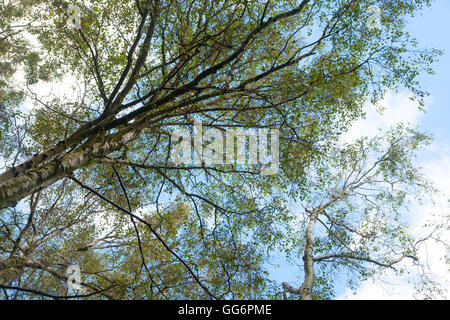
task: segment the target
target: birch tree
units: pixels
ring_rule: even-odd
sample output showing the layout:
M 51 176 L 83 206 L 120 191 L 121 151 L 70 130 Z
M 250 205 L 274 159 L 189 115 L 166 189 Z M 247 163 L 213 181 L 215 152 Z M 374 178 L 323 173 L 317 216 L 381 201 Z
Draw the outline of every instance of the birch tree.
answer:
M 285 282 L 283 284 L 284 294 L 289 293 L 304 300 L 332 297 L 333 274 L 343 273 L 356 274 L 356 277 L 349 277 L 351 287 L 356 288 L 358 283 L 388 269 L 399 276 L 411 269 L 428 265 L 426 259 L 420 258 L 418 253 L 422 245 L 429 240 L 441 242 L 439 235 L 448 225 L 448 215 L 433 225 L 433 229 L 424 236 L 413 236 L 409 226 L 415 215 L 414 210 L 408 210 L 412 204 L 420 205 L 425 201 L 432 199 L 438 192 L 414 164 L 415 152 L 430 142 L 430 137 L 416 131 L 400 126 L 375 138 L 362 138 L 351 144 L 340 145 L 330 149 L 331 155 L 323 158 L 323 162 L 316 167 L 311 184 L 311 193 L 307 195 L 302 203 L 304 212 L 297 221 L 302 227 L 296 229 L 300 234 L 296 243 L 301 254 L 304 266 L 304 278 L 300 287 L 296 288 Z M 429 292 L 422 292 L 426 296 L 441 293 L 439 286 L 427 277 L 427 273 L 423 271 L 418 274 L 416 280 L 427 284 Z
M 416 79 L 423 72 L 427 72 L 440 51 L 422 50 L 404 28 L 407 18 L 432 2 L 415 0 L 378 1 L 329 0 L 237 0 L 33 1 L 1 1 L 0 48 L 2 74 L 0 80 L 0 124 L 2 172 L 0 176 L 0 204 L 4 245 L 1 266 L 3 286 L 17 287 L 34 270 L 44 273 L 53 285 L 44 286 L 35 277 L 29 285 L 58 297 L 63 294 L 64 278 L 55 264 L 60 262 L 42 260 L 47 251 L 60 257 L 77 251 L 74 240 L 62 231 L 67 230 L 86 240 L 80 247 L 92 245 L 101 251 L 108 241 L 95 227 L 96 208 L 118 218 L 129 237 L 125 248 L 134 248 L 133 276 L 146 274 L 143 281 L 153 289 L 129 295 L 130 275 L 123 271 L 120 289 L 109 287 L 116 282 L 90 282 L 90 294 L 102 294 L 106 297 L 135 297 L 154 298 L 175 297 L 219 298 L 242 297 L 242 288 L 267 285 L 263 263 L 271 249 L 288 237 L 279 226 L 290 222 L 287 199 L 301 196 L 308 188 L 309 168 L 355 119 L 361 116 L 364 102 L 380 100 L 388 89 L 407 88 L 420 103 L 425 95 Z M 279 130 L 279 172 L 270 176 L 261 175 L 262 163 L 213 163 L 201 162 L 179 165 L 170 158 L 176 141 L 172 141 L 172 134 L 179 129 L 189 130 L 199 121 L 205 129 L 216 129 L 220 132 L 235 128 Z M 176 203 L 188 204 L 190 214 L 171 234 L 164 234 L 157 228 L 161 205 L 165 209 Z M 144 264 L 166 260 L 169 256 L 178 278 L 169 280 L 164 269 L 150 275 Z M 59 96 L 39 92 L 39 86 L 47 88 L 69 80 L 78 93 Z M 54 248 L 58 242 L 39 241 L 56 232 L 70 249 Z M 140 240 L 157 239 L 160 256 L 147 257 L 153 247 Z M 368 8 L 374 6 L 380 9 L 379 21 Z M 47 225 L 40 228 L 32 222 L 39 217 Z

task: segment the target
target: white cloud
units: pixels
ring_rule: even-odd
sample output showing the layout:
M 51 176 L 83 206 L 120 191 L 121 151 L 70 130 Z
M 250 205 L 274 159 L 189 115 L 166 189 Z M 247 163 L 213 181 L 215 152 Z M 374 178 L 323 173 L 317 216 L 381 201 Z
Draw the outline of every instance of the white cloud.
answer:
M 414 127 L 419 123 L 425 112 L 421 111 L 420 112 L 418 103 L 411 100 L 410 95 L 407 91 L 397 93 L 388 92 L 378 106 L 368 103 L 365 105 L 364 110 L 366 114 L 366 117 L 355 122 L 351 127 L 348 132 L 343 135 L 343 141 L 350 142 L 362 136 L 374 137 L 381 130 L 386 130 L 397 124 L 402 123 L 408 124 Z M 425 109 L 432 105 L 432 98 L 427 98 L 425 102 Z
M 62 101 L 79 101 L 82 94 L 82 89 L 76 85 L 77 81 L 75 77 L 71 75 L 67 75 L 57 82 L 45 82 L 41 81 L 34 85 L 30 86 L 27 91 L 28 95 L 24 101 L 21 106 L 22 111 L 29 113 L 35 105 L 36 106 L 41 109 L 42 105 L 36 102 L 34 98 L 35 97 L 41 101 L 46 103 L 54 99 L 59 99 Z M 25 87 L 25 80 L 22 81 L 22 86 Z
M 382 283 L 378 281 L 370 280 L 364 282 L 355 294 L 353 293 L 351 289 L 347 289 L 345 293 L 341 296 L 337 298 L 340 300 L 344 299 L 347 300 L 410 300 L 414 298 L 413 295 L 412 288 L 404 284 Z
M 431 201 L 421 205 L 416 203 L 411 210 L 412 233 L 417 236 L 425 235 L 428 230 L 423 228 L 424 224 L 431 221 L 442 221 L 444 217 L 449 215 L 448 202 L 449 197 L 445 194 L 450 188 L 450 144 L 446 141 L 440 140 L 433 143 L 425 152 L 419 163 L 423 168 L 424 174 L 443 192 L 434 196 L 436 203 L 433 207 Z M 380 115 L 376 110 L 375 106 L 368 104 L 365 108 L 367 116 L 353 125 L 343 140 L 349 142 L 361 136 L 374 136 L 381 130 L 385 130 L 399 123 L 406 123 L 414 127 L 419 125 L 423 114 L 418 108 L 418 104 L 410 100 L 408 92 L 402 92 L 397 94 L 389 93 L 379 106 L 384 112 Z M 338 299 L 373 299 L 378 300 L 413 299 L 415 290 L 413 283 L 409 283 L 407 277 L 398 278 L 393 273 L 388 271 L 377 280 L 373 279 L 363 282 L 355 294 L 348 287 L 345 292 L 338 296 Z M 424 244 L 419 252 L 419 259 L 426 262 L 424 271 L 440 284 L 443 290 L 447 290 L 446 299 L 450 298 L 450 286 L 449 267 L 444 260 L 448 254 L 448 250 L 442 243 L 436 243 L 433 239 L 429 239 Z M 447 229 L 441 235 L 441 239 L 448 244 L 450 243 L 450 235 Z M 431 108 L 432 99 L 427 99 L 425 109 Z

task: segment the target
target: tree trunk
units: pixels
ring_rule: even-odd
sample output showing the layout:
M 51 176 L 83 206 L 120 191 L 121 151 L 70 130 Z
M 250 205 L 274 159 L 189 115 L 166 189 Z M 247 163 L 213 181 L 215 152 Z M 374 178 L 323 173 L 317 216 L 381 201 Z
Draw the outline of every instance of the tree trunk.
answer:
M 300 289 L 300 300 L 312 300 L 313 298 L 312 290 L 314 283 L 315 278 L 314 269 L 313 253 L 314 241 L 314 236 L 313 231 L 316 221 L 318 213 L 316 210 L 312 212 L 307 212 L 310 214 L 309 223 L 306 232 L 306 243 L 303 257 L 304 265 L 304 273 L 305 271 L 304 281 Z
M 23 261 L 19 258 L 9 258 L 3 261 L 0 261 L 0 285 L 16 280 L 23 274 L 25 265 Z
M 71 174 L 76 170 L 86 165 L 94 159 L 105 155 L 119 149 L 127 143 L 138 138 L 141 130 L 135 130 L 125 129 L 105 138 L 100 137 L 89 143 L 83 145 L 73 151 L 68 153 L 60 158 L 51 161 L 14 178 L 0 186 L 0 209 L 15 206 L 18 201 L 54 183 L 62 178 Z

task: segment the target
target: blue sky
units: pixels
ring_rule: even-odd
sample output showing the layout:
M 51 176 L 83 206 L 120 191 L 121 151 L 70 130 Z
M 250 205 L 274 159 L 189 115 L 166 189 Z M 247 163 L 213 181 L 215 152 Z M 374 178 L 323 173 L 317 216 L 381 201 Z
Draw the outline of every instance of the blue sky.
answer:
M 377 127 L 386 128 L 396 122 L 406 122 L 413 126 L 432 134 L 435 139 L 434 143 L 421 154 L 418 161 L 428 178 L 433 181 L 444 194 L 435 197 L 438 203 L 446 203 L 450 189 L 450 35 L 450 0 L 436 0 L 433 5 L 410 19 L 408 30 L 418 41 L 421 48 L 429 48 L 440 49 L 445 52 L 434 65 L 435 75 L 421 75 L 420 82 L 424 89 L 430 93 L 430 97 L 426 102 L 426 113 L 419 112 L 413 102 L 408 101 L 408 92 L 391 93 L 385 101 L 386 115 L 381 116 L 370 110 L 366 119 L 357 124 L 355 129 L 361 133 L 368 133 L 370 127 Z M 408 299 L 413 298 L 414 287 L 403 279 L 395 280 L 389 273 L 384 276 L 385 283 L 368 281 L 364 282 L 354 297 L 342 282 L 337 288 L 337 297 L 343 299 L 353 298 L 362 299 Z M 449 254 L 444 248 L 434 243 L 429 243 L 422 251 L 423 258 L 428 259 L 429 272 L 441 280 L 443 288 L 450 290 L 448 266 L 441 259 Z M 417 226 L 424 223 L 431 218 L 431 214 L 443 215 L 448 214 L 447 206 L 443 211 L 440 206 L 436 209 L 426 204 L 413 207 L 412 212 L 412 217 Z M 448 231 L 442 238 L 448 241 L 449 237 Z
M 414 204 L 409 217 L 417 231 L 434 214 L 439 216 L 448 214 L 446 203 L 450 192 L 450 40 L 450 0 L 436 0 L 433 5 L 410 19 L 408 30 L 413 37 L 417 38 L 420 48 L 441 49 L 444 53 L 434 65 L 435 75 L 422 75 L 420 79 L 422 88 L 431 94 L 425 104 L 426 112 L 418 111 L 418 105 L 409 100 L 409 92 L 405 90 L 398 92 L 390 92 L 380 105 L 386 109 L 383 115 L 378 114 L 375 107 L 367 104 L 366 113 L 366 119 L 358 121 L 349 132 L 350 139 L 365 135 L 375 135 L 379 128 L 386 129 L 395 124 L 401 122 L 407 123 L 413 127 L 417 127 L 426 132 L 433 134 L 435 140 L 432 145 L 421 153 L 418 160 L 418 165 L 422 167 L 425 174 L 442 191 L 444 195 L 437 195 L 435 200 L 443 206 L 433 207 L 428 204 Z M 336 287 L 336 294 L 338 299 L 413 299 L 414 287 L 404 279 L 398 279 L 388 273 L 375 281 L 364 282 L 354 296 L 352 291 L 346 288 L 345 276 L 337 280 Z M 421 256 L 428 261 L 428 271 L 439 279 L 444 289 L 450 290 L 450 283 L 448 266 L 443 262 L 443 258 L 448 254 L 444 247 L 430 242 L 422 249 Z M 274 280 L 280 283 L 284 280 L 295 286 L 301 284 L 303 275 L 301 261 L 297 261 L 298 265 L 283 263 L 282 259 L 271 261 L 281 263 L 281 268 L 273 268 L 272 276 Z M 442 239 L 450 241 L 448 231 Z
M 436 0 L 431 7 L 424 10 L 415 17 L 411 18 L 408 29 L 412 35 L 418 39 L 419 47 L 440 49 L 444 50 L 444 54 L 433 67 L 436 73 L 435 75 L 423 75 L 420 80 L 424 89 L 430 93 L 430 98 L 426 104 L 427 111 L 423 113 L 419 112 L 416 105 L 408 101 L 408 92 L 391 93 L 385 101 L 386 115 L 380 116 L 370 109 L 366 120 L 362 121 L 356 125 L 354 135 L 367 134 L 372 129 L 380 127 L 386 128 L 397 121 L 405 121 L 426 131 L 433 134 L 435 138 L 433 145 L 422 154 L 420 160 L 428 176 L 445 192 L 450 193 L 450 51 L 450 0 Z M 370 282 L 362 285 L 356 297 L 361 299 L 376 298 L 412 298 L 412 289 L 407 283 L 399 283 L 395 285 L 402 289 L 394 293 L 390 288 L 382 288 L 378 285 Z M 273 268 L 272 278 L 278 282 L 286 281 L 294 285 L 299 285 L 302 276 L 301 272 L 302 266 L 298 260 L 299 265 L 287 265 L 281 261 L 275 261 L 283 264 L 280 268 Z M 448 274 L 448 269 L 437 261 L 447 253 L 438 247 L 434 247 L 425 253 L 438 258 L 430 262 L 430 271 L 439 274 Z M 351 298 L 344 282 L 338 282 L 337 293 L 337 298 Z M 428 208 L 416 208 L 418 223 L 422 222 L 429 212 Z M 65 91 L 64 86 L 56 86 L 55 90 Z
M 424 10 L 421 15 L 412 18 L 408 29 L 419 41 L 420 45 L 424 47 L 440 49 L 444 50 L 444 55 L 440 57 L 440 61 L 434 65 L 434 69 L 437 75 L 425 75 L 421 77 L 421 83 L 433 98 L 433 103 L 431 107 L 424 116 L 422 122 L 422 128 L 432 132 L 436 135 L 436 139 L 443 139 L 450 140 L 450 127 L 449 123 L 450 115 L 450 37 L 450 1 L 446 0 L 436 0 L 432 7 Z

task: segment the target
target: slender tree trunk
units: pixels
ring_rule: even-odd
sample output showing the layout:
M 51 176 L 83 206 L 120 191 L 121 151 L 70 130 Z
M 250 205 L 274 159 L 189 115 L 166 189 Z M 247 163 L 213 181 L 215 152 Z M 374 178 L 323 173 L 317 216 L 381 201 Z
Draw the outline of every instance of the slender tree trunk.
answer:
M 303 257 L 304 265 L 304 273 L 305 271 L 304 281 L 300 289 L 300 300 L 312 300 L 313 298 L 312 290 L 314 283 L 315 278 L 314 267 L 313 254 L 312 256 L 314 245 L 314 236 L 313 232 L 317 217 L 318 214 L 317 210 L 312 212 L 307 212 L 310 214 L 309 223 L 306 232 L 306 243 Z
M 0 285 L 16 280 L 21 277 L 24 272 L 24 268 L 26 265 L 23 261 L 22 259 L 13 257 L 14 258 L 9 258 L 3 261 L 0 261 Z
M 92 142 L 84 145 L 58 159 L 53 160 L 14 178 L 0 186 L 0 209 L 14 206 L 20 200 L 33 193 L 37 192 L 61 179 L 62 178 L 71 174 L 76 170 L 88 164 L 96 158 L 103 156 L 121 148 L 125 144 L 139 137 L 141 130 L 125 129 L 125 131 L 120 131 L 106 138 L 102 137 L 97 138 Z

